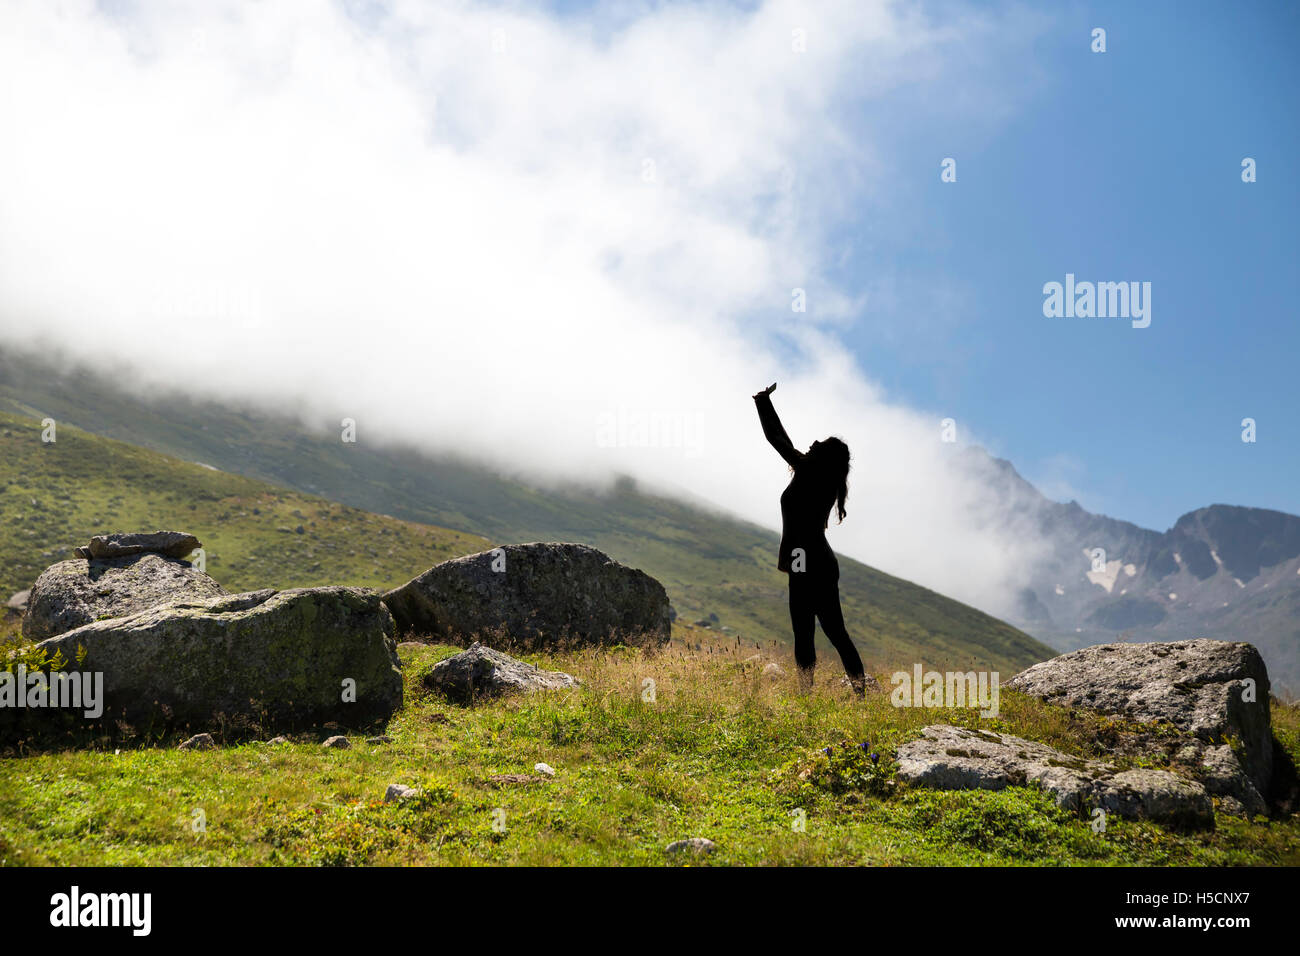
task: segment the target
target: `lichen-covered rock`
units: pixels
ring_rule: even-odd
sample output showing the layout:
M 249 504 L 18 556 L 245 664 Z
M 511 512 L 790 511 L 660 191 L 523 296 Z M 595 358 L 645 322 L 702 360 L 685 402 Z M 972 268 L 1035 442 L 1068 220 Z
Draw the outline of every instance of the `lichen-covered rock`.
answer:
M 1097 807 L 1127 818 L 1143 818 L 1182 826 L 1197 827 L 1213 826 L 1213 807 L 1208 793 L 1201 784 L 1161 769 L 1120 771 L 1106 762 L 1073 757 L 1045 745 L 1011 735 L 963 729 L 947 725 L 932 725 L 922 729 L 922 737 L 897 748 L 898 779 L 914 785 L 947 790 L 978 789 L 999 790 L 1012 786 L 1035 786 L 1050 794 L 1059 806 L 1077 812 Z
M 476 642 L 469 649 L 437 663 L 424 678 L 425 685 L 431 689 L 459 702 L 468 702 L 477 697 L 493 697 L 515 693 L 526 693 L 540 690 L 561 689 L 576 686 L 577 680 L 567 673 L 543 670 Z
M 1226 810 L 1236 815 L 1252 816 L 1266 814 L 1268 807 L 1258 788 L 1245 771 L 1240 760 L 1228 744 L 1215 745 L 1204 745 L 1194 760 L 1195 772 L 1210 793 L 1223 798 Z
M 188 533 L 165 531 L 146 533 L 115 533 L 91 537 L 87 546 L 75 550 L 81 558 L 114 558 L 146 553 L 152 553 L 183 560 L 200 547 L 200 541 L 193 535 Z
M 999 790 L 1009 786 L 1036 785 L 1052 794 L 1060 806 L 1076 811 L 1083 808 L 1083 799 L 1091 789 L 1094 777 L 1104 773 L 1104 765 L 1070 757 L 1048 746 L 1013 736 L 966 730 L 946 725 L 932 725 L 923 729 L 921 737 L 897 748 L 898 779 L 911 784 L 946 790 L 979 789 Z
M 668 596 L 662 585 L 644 572 L 619 564 L 597 549 L 578 544 L 538 543 L 508 546 L 444 562 L 383 596 L 396 620 L 399 633 L 414 633 L 462 643 L 471 638 L 492 642 L 499 633 L 513 643 L 532 647 L 561 644 L 662 643 L 668 639 L 670 628 Z
M 180 598 L 199 600 L 217 597 L 227 593 L 217 582 L 188 563 L 151 553 L 103 559 L 79 558 L 60 562 L 48 567 L 39 577 L 31 590 L 22 624 L 22 633 L 28 640 L 41 641 L 98 620 L 125 617 Z
M 1211 746 L 1202 748 L 1202 774 L 1213 792 L 1233 797 L 1253 813 L 1263 809 L 1271 781 L 1273 748 L 1269 706 L 1269 679 L 1263 659 L 1251 644 L 1200 639 L 1188 641 L 1094 645 L 1032 666 L 1011 679 L 1007 686 L 1057 705 L 1084 708 L 1145 723 L 1163 721 Z M 1234 740 L 1237 748 L 1222 748 Z
M 402 703 L 402 682 L 389 613 L 375 592 L 355 588 L 323 587 L 227 595 L 203 601 L 180 600 L 126 617 L 90 623 L 37 645 L 51 655 L 58 649 L 71 661 L 80 645 L 88 652 L 81 669 L 103 673 L 106 717 L 124 716 L 132 722 L 168 714 L 179 723 L 210 723 L 214 716 L 241 717 L 268 727 L 336 722 L 347 727 L 388 718 Z
M 1210 795 L 1200 783 L 1163 770 L 1147 768 L 1133 768 L 1101 780 L 1096 790 L 1097 807 L 1125 818 L 1142 818 L 1189 827 L 1213 827 L 1214 811 Z

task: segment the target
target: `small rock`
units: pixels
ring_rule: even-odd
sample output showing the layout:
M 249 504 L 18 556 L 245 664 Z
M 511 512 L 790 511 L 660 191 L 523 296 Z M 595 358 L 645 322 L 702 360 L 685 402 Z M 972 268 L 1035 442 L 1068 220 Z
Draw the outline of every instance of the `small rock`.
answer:
M 287 738 L 283 736 L 277 736 L 266 742 L 270 745 L 287 744 L 289 742 Z
M 1224 798 L 1223 806 L 1224 812 L 1240 816 L 1253 816 L 1267 813 L 1267 804 L 1252 780 L 1245 772 L 1239 759 L 1228 743 L 1217 746 L 1205 746 L 1201 754 L 1199 765 L 1195 766 L 1195 771 L 1210 793 Z
M 537 762 L 534 767 L 534 771 L 549 776 L 554 776 L 556 772 L 551 766 L 543 762 Z
M 389 744 L 393 742 L 393 738 L 388 735 L 378 735 L 366 739 L 368 744 L 376 745 Z
M 193 736 L 180 744 L 177 749 L 188 750 L 209 750 L 215 748 L 215 742 L 211 735 L 207 733 L 202 733 Z
M 511 693 L 570 688 L 578 683 L 571 675 L 556 671 L 545 671 L 476 642 L 470 648 L 436 664 L 423 680 L 426 686 L 456 701 L 468 702 L 478 696 L 493 697 Z
M 1182 778 L 1170 772 L 1146 768 L 1135 768 L 1115 775 L 1097 787 L 1098 804 L 1107 811 L 1129 818 L 1147 818 L 1181 825 L 1212 827 L 1214 823 L 1214 812 L 1211 797 L 1200 783 Z
M 871 693 L 882 692 L 882 688 L 877 680 L 869 674 L 864 674 L 862 680 L 864 693 Z M 846 676 L 841 679 L 841 685 L 852 689 L 854 686 L 853 680 Z
M 418 791 L 408 786 L 401 784 L 390 784 L 387 788 L 385 793 L 384 802 L 394 802 L 411 798 L 417 795 Z
M 92 537 L 85 549 L 88 557 L 100 559 L 120 557 L 143 553 L 154 553 L 177 559 L 183 559 L 201 546 L 199 540 L 192 534 L 177 532 L 160 531 L 152 533 L 116 533 Z
M 323 742 L 322 747 L 330 749 L 349 749 L 352 745 L 346 736 L 337 735 L 329 738 Z
M 706 838 L 694 837 L 673 842 L 667 845 L 666 851 L 670 853 L 678 853 L 689 849 L 697 854 L 703 853 L 707 854 L 716 851 L 716 843 Z
M 775 679 L 784 676 L 786 672 L 776 662 L 770 662 L 762 669 L 762 674 Z
M 1215 799 L 1217 809 L 1225 814 L 1234 816 L 1243 817 L 1251 816 L 1246 807 L 1239 801 L 1235 798 L 1230 796 L 1222 796 Z

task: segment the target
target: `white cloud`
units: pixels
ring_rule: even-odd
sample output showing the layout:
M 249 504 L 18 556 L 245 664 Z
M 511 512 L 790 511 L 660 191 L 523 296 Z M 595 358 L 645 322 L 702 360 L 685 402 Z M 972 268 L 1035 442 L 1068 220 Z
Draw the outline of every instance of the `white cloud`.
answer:
M 855 451 L 848 522 L 830 535 L 837 549 L 990 610 L 1001 611 L 1034 542 L 993 528 L 983 486 L 946 462 L 953 449 L 938 442 L 940 415 L 892 405 L 837 338 L 862 303 L 832 282 L 835 226 L 869 218 L 887 166 L 858 112 L 903 85 L 928 84 L 970 106 L 981 91 L 946 74 L 946 58 L 994 60 L 1012 32 L 982 13 L 940 23 L 886 3 L 766 3 L 751 12 L 720 4 L 649 7 L 618 20 L 546 16 L 526 7 L 407 3 L 368 7 L 361 17 L 328 3 L 157 5 L 107 15 L 90 2 L 8 2 L 0 10 L 0 130 L 0 335 L 12 344 L 57 343 L 78 357 L 135 367 L 138 380 L 295 410 L 303 398 L 311 421 L 355 417 L 363 440 L 395 439 L 471 453 L 532 474 L 589 478 L 627 470 L 649 483 L 679 486 L 760 522 L 774 525 L 786 469 L 762 441 L 749 394 L 776 378 L 777 402 L 797 443 L 840 433 Z M 673 450 L 607 446 L 597 439 L 600 416 L 615 412 L 698 423 L 698 444 Z M 807 290 L 809 312 L 790 313 L 792 288 Z M 793 29 L 806 30 L 807 53 L 791 51 Z

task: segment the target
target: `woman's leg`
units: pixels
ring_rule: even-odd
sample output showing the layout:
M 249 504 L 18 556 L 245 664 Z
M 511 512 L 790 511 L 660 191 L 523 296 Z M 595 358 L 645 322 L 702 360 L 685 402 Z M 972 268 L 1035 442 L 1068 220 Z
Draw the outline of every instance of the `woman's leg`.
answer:
M 815 649 L 816 605 L 815 590 L 807 572 L 789 572 L 789 599 L 790 615 L 795 641 L 795 659 L 799 669 L 801 685 L 810 685 L 815 664 Z
M 864 667 L 857 649 L 847 631 L 844 621 L 838 593 L 838 580 L 836 578 L 822 582 L 817 594 L 816 614 L 826 635 L 840 655 L 846 672 L 851 680 L 856 681 L 864 676 Z

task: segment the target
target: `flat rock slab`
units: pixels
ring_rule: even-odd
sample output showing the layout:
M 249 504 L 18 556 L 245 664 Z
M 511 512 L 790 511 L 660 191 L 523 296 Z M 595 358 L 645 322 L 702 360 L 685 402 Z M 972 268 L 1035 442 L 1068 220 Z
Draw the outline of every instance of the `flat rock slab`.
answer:
M 1269 680 L 1263 659 L 1251 644 L 1200 639 L 1188 641 L 1094 645 L 1032 666 L 1011 679 L 1007 686 L 1057 705 L 1090 710 L 1142 722 L 1166 722 L 1209 745 L 1201 763 L 1215 791 L 1233 796 L 1254 813 L 1262 808 L 1271 783 L 1273 746 L 1269 706 Z M 1238 756 L 1220 749 L 1231 737 L 1239 741 Z
M 328 722 L 351 727 L 390 717 L 402 703 L 402 679 L 392 634 L 392 619 L 376 592 L 356 588 L 324 587 L 225 595 L 204 601 L 180 600 L 126 617 L 90 623 L 37 645 L 51 655 L 58 649 L 71 661 L 79 644 L 88 650 L 82 670 L 102 673 L 107 720 L 122 716 L 131 722 L 165 717 L 175 722 L 210 724 L 218 716 L 244 718 L 270 728 Z
M 437 663 L 424 678 L 425 686 L 463 704 L 479 697 L 495 697 L 510 694 L 569 688 L 576 686 L 578 681 L 567 673 L 543 670 L 476 642 L 469 649 Z
M 945 790 L 983 789 L 998 790 L 1013 786 L 1036 786 L 1051 795 L 1059 806 L 1077 813 L 1096 807 L 1125 818 L 1146 819 L 1187 827 L 1213 826 L 1213 806 L 1208 792 L 1202 784 L 1163 770 L 1141 769 L 1120 771 L 1105 762 L 1072 757 L 1046 745 L 1010 735 L 972 731 L 948 725 L 931 725 L 922 730 L 922 737 L 897 748 L 898 779 L 914 785 Z
M 495 788 L 514 786 L 523 786 L 547 783 L 548 779 L 542 776 L 536 776 L 525 774 L 494 774 L 488 780 L 489 785 Z
M 86 547 L 77 549 L 78 556 L 85 558 L 113 558 L 146 553 L 153 553 L 177 559 L 184 559 L 201 546 L 199 540 L 192 534 L 168 531 L 159 531 L 147 533 L 114 533 L 92 537 Z
M 142 553 L 121 557 L 98 559 L 74 559 L 57 563 L 47 568 L 39 577 L 31 590 L 22 622 L 22 634 L 29 640 L 40 641 L 99 620 L 124 617 L 179 599 L 203 600 L 227 594 L 217 582 L 188 563 L 154 553 Z
M 521 646 L 592 645 L 620 643 L 664 643 L 670 634 L 669 601 L 664 587 L 645 572 L 617 563 L 596 548 L 571 543 L 533 543 L 507 546 L 444 562 L 383 596 L 395 618 L 399 634 L 419 634 L 458 643 L 474 638 L 492 642 L 498 637 Z

